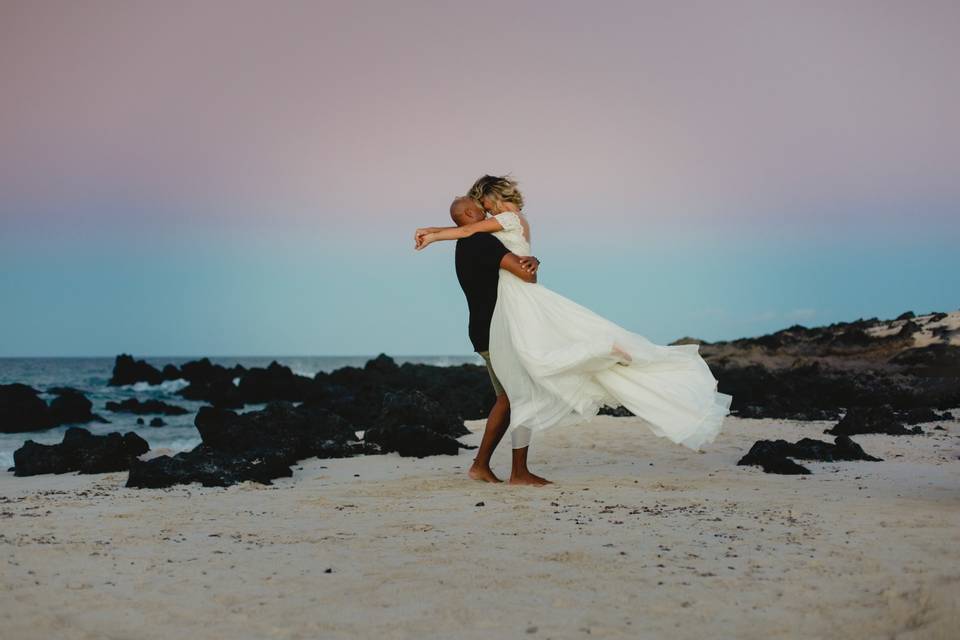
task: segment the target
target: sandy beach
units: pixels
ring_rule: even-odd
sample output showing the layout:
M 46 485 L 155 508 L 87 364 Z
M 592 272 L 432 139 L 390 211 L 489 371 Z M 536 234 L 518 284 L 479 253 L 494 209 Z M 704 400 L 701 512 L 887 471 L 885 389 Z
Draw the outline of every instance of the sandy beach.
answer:
M 830 424 L 729 418 L 719 440 L 705 453 L 694 453 L 651 435 L 637 419 L 600 417 L 590 424 L 536 434 L 530 468 L 557 483 L 543 488 L 476 483 L 464 474 L 475 452 L 418 459 L 389 455 L 329 460 L 309 459 L 271 487 L 248 482 L 225 489 L 191 485 L 159 490 L 125 489 L 126 474 L 17 476 L 0 474 L 0 541 L 3 551 L 0 629 L 5 640 L 92 638 L 328 638 L 892 638 L 903 639 L 956 638 L 960 621 L 960 421 L 922 425 L 928 436 L 864 435 L 854 439 L 883 462 L 805 463 L 812 476 L 779 476 L 735 464 L 757 438 L 821 437 Z M 494 457 L 494 470 L 504 478 L 509 470 L 509 443 L 502 443 Z M 478 444 L 483 422 L 471 421 L 464 442 Z

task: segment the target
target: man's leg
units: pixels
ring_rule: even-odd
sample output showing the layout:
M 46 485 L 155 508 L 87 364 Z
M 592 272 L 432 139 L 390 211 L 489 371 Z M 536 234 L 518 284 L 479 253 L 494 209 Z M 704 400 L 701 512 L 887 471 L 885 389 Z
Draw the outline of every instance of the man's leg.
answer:
M 527 459 L 532 431 L 526 427 L 516 427 L 511 435 L 512 443 L 512 466 L 509 484 L 520 484 L 540 486 L 548 484 L 553 482 L 532 473 L 527 467 Z

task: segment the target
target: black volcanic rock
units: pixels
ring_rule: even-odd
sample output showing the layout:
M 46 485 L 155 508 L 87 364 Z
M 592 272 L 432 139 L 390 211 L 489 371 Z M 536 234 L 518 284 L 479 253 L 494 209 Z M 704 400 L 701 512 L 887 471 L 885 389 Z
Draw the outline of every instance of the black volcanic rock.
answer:
M 950 344 L 936 343 L 921 347 L 908 349 L 890 358 L 889 363 L 907 368 L 909 372 L 915 375 L 960 378 L 960 346 Z
M 126 487 L 155 488 L 200 481 L 204 486 L 226 486 L 248 480 L 270 485 L 272 478 L 292 476 L 290 465 L 299 460 L 310 457 L 332 458 L 382 452 L 377 447 L 357 442 L 353 427 L 340 417 L 320 407 L 296 406 L 286 401 L 271 401 L 264 409 L 240 414 L 222 408 L 206 406 L 201 408 L 194 420 L 204 442 L 190 451 L 138 462 L 132 466 Z
M 49 406 L 38 395 L 38 391 L 26 385 L 15 383 L 8 385 L 0 385 L 0 432 L 8 433 L 38 431 L 66 424 L 83 424 L 92 422 L 109 423 L 105 418 L 91 412 L 92 404 L 81 391 L 68 387 L 54 387 L 48 391 L 56 395 Z
M 912 321 L 906 321 L 902 326 L 899 332 L 893 335 L 892 337 L 897 338 L 906 338 L 912 336 L 912 334 L 922 330 L 922 328 L 916 323 Z
M 188 381 L 189 385 L 176 393 L 187 399 L 207 402 L 215 406 L 226 408 L 242 408 L 245 403 L 238 388 L 233 381 L 243 376 L 247 372 L 246 368 L 238 364 L 229 369 L 212 363 L 207 357 L 202 359 L 185 363 L 180 367 L 179 377 Z
M 72 424 L 83 424 L 91 422 L 108 423 L 110 422 L 97 414 L 92 413 L 92 402 L 88 399 L 78 390 L 67 387 L 55 387 L 49 391 L 58 395 L 50 402 L 50 413 L 55 425 Z
M 802 439 L 795 443 L 780 439 L 774 441 L 762 440 L 755 442 L 748 453 L 739 460 L 738 465 L 757 465 L 762 467 L 764 472 L 782 474 L 809 474 L 809 470 L 794 462 L 790 458 L 831 462 L 845 460 L 881 461 L 881 459 L 866 454 L 859 445 L 845 435 L 836 436 L 834 443 L 807 438 Z
M 323 406 L 339 414 L 361 429 L 377 425 L 386 392 L 419 391 L 441 405 L 445 411 L 461 420 L 486 417 L 494 403 L 495 399 L 486 368 L 478 365 L 463 365 L 446 367 L 406 363 L 399 366 L 388 356 L 382 354 L 367 362 L 364 368 L 344 367 L 329 373 L 320 372 L 314 377 L 314 381 L 305 398 L 305 403 Z
M 311 378 L 294 374 L 290 368 L 274 361 L 266 368 L 252 368 L 246 371 L 240 378 L 238 387 L 240 396 L 245 403 L 258 404 L 276 400 L 283 400 L 291 402 L 303 401 L 312 383 Z
M 116 432 L 101 436 L 95 436 L 85 429 L 77 427 L 67 428 L 61 443 L 53 445 L 38 444 L 32 440 L 27 440 L 22 447 L 14 452 L 14 473 L 17 477 L 51 473 L 59 474 L 74 471 L 82 473 L 101 473 L 128 469 L 132 461 L 149 450 L 149 446 L 143 438 L 132 432 L 122 435 Z
M 154 427 L 161 427 L 166 425 L 166 422 L 163 421 L 162 418 L 156 417 L 150 420 L 149 426 Z
M 18 383 L 0 385 L 0 432 L 6 433 L 25 432 L 44 430 L 56 426 L 47 404 L 38 395 L 38 391 L 30 386 Z
M 423 457 L 441 454 L 450 455 L 457 455 L 460 448 L 475 448 L 462 444 L 454 438 L 444 434 L 438 433 L 422 425 L 387 425 L 367 429 L 364 434 L 365 441 L 379 446 L 382 452 L 396 452 L 405 457 Z
M 245 404 L 239 390 L 230 378 L 223 377 L 210 380 L 196 380 L 176 393 L 186 399 L 207 402 L 217 407 L 236 409 L 243 408 Z
M 599 415 L 605 415 L 617 417 L 631 417 L 635 415 L 628 409 L 622 406 L 615 407 L 604 406 L 599 411 Z
M 851 407 L 837 425 L 823 432 L 838 435 L 877 434 L 900 435 L 922 434 L 922 430 L 918 426 L 908 430 L 897 417 L 889 405 L 874 407 Z
M 384 395 L 381 412 L 374 426 L 366 429 L 364 433 L 364 441 L 379 447 L 382 452 L 397 452 L 402 456 L 422 457 L 441 454 L 456 455 L 460 448 L 476 448 L 461 444 L 454 436 L 469 434 L 462 419 L 446 410 L 438 403 L 417 390 L 403 390 L 395 392 L 388 392 Z
M 839 419 L 843 407 L 880 405 L 886 403 L 898 409 L 906 409 L 919 406 L 944 408 L 960 406 L 960 381 L 951 377 L 914 376 L 896 372 L 873 370 L 839 370 L 814 361 L 788 368 L 770 369 L 760 365 L 728 366 L 721 363 L 710 363 L 711 370 L 719 382 L 718 390 L 733 396 L 731 410 L 741 417 L 807 420 L 828 420 Z
M 361 452 L 349 443 L 357 440 L 353 427 L 341 417 L 321 407 L 300 405 L 295 407 L 292 403 L 284 401 L 272 401 L 262 410 L 238 414 L 230 410 L 206 406 L 201 408 L 196 417 L 195 424 L 205 445 L 211 449 L 236 453 L 256 449 L 281 451 L 288 462 L 315 456 L 323 458 L 346 457 Z
M 364 371 L 368 373 L 376 373 L 382 376 L 394 376 L 400 372 L 400 368 L 392 358 L 383 353 L 368 361 L 364 367 Z
M 858 328 L 850 328 L 836 335 L 833 341 L 836 345 L 851 346 L 865 346 L 873 343 L 873 338 L 862 329 Z
M 921 423 L 945 420 L 953 420 L 955 416 L 950 412 L 945 412 L 942 414 L 937 414 L 931 407 L 916 407 L 910 409 L 902 410 L 897 412 L 898 417 L 907 424 L 914 425 Z
M 761 450 L 754 452 L 752 448 L 750 453 L 739 461 L 738 465 L 760 466 L 765 473 L 769 473 L 785 475 L 804 475 L 812 473 L 805 467 L 788 458 Z M 759 441 L 753 446 L 755 447 L 761 442 L 770 442 L 768 441 Z
M 116 357 L 113 375 L 109 384 L 114 385 L 125 385 L 143 382 L 156 385 L 168 380 L 184 379 L 190 384 L 176 393 L 187 399 L 208 402 L 215 405 L 231 408 L 241 408 L 244 403 L 233 380 L 243 375 L 247 370 L 239 364 L 230 369 L 213 364 L 207 357 L 182 364 L 179 368 L 171 364 L 165 365 L 161 371 L 142 360 L 136 360 L 128 354 L 122 354 Z
M 125 487 L 131 488 L 160 488 L 196 482 L 208 487 L 225 487 L 244 481 L 252 481 L 268 485 L 272 484 L 271 479 L 292 476 L 289 459 L 284 453 L 272 449 L 238 452 L 223 452 L 201 445 L 188 452 L 182 452 L 172 456 L 161 456 L 144 461 L 136 460 L 132 463 Z
M 183 415 L 190 412 L 185 408 L 169 404 L 159 400 L 151 399 L 144 401 L 135 398 L 131 398 L 118 402 L 110 401 L 106 403 L 106 409 L 113 412 L 124 413 L 130 413 L 140 415 L 151 414 L 174 415 Z
M 153 366 L 142 360 L 135 360 L 130 354 L 121 354 L 116 357 L 112 376 L 108 384 L 112 386 L 120 386 L 134 384 L 138 382 L 146 382 L 152 385 L 157 385 L 164 381 L 164 375 Z
M 760 365 L 750 365 L 746 367 L 726 367 L 715 365 L 710 367 L 718 381 L 718 391 L 734 396 L 730 409 L 740 417 L 809 420 L 835 419 L 839 417 L 842 399 L 857 392 L 849 377 L 845 376 L 838 380 L 833 379 L 818 362 L 814 362 L 784 370 L 770 370 Z
M 381 427 L 403 425 L 422 425 L 437 433 L 455 437 L 471 433 L 465 426 L 463 420 L 448 411 L 439 403 L 417 390 L 403 390 L 395 392 L 388 392 L 384 395 L 381 411 L 375 425 Z

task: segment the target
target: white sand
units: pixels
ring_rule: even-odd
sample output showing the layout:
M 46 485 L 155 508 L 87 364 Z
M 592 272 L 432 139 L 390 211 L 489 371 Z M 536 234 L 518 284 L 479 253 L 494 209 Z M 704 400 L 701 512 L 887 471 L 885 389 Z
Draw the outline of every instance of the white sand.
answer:
M 757 438 L 817 436 L 827 424 L 731 419 L 710 452 L 698 455 L 650 435 L 636 419 L 601 418 L 589 426 L 548 430 L 533 441 L 532 468 L 558 484 L 543 489 L 471 482 L 464 473 L 475 451 L 418 460 L 389 456 L 305 462 L 293 477 L 267 487 L 249 483 L 227 489 L 193 486 L 161 490 L 125 490 L 126 473 L 0 478 L 0 542 L 3 592 L 0 596 L 0 635 L 3 639 L 204 638 L 758 638 L 956 638 L 960 624 L 960 422 L 926 436 L 862 436 L 855 439 L 885 462 L 808 463 L 814 476 L 777 476 L 734 464 Z M 496 472 L 506 476 L 510 451 L 505 441 L 494 458 Z M 463 439 L 476 445 L 479 432 Z
M 875 338 L 882 338 L 897 334 L 907 322 L 912 322 L 920 326 L 920 330 L 913 333 L 913 349 L 941 343 L 956 345 L 960 345 L 960 311 L 953 311 L 946 314 L 946 316 L 936 321 L 931 321 L 934 314 L 927 314 L 910 319 L 889 321 L 888 323 L 865 329 L 865 333 Z M 934 336 L 933 329 L 943 329 L 949 332 L 946 337 Z

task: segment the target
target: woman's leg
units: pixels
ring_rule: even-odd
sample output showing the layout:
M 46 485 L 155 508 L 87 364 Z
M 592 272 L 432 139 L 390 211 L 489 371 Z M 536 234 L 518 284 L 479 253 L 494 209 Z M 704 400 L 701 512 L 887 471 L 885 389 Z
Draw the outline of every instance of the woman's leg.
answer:
M 490 482 L 502 482 L 493 472 L 489 466 L 492 454 L 509 426 L 510 418 L 510 404 L 507 396 L 493 369 L 488 351 L 477 352 L 484 359 L 496 398 L 496 402 L 489 413 L 483 437 L 476 456 L 468 472 L 469 477 L 475 480 Z
M 509 425 L 510 415 L 510 406 L 508 398 L 505 394 L 496 395 L 496 401 L 488 416 L 485 429 L 481 443 L 468 474 L 472 479 L 490 482 L 502 482 L 493 472 L 489 466 L 493 451 L 501 440 Z

